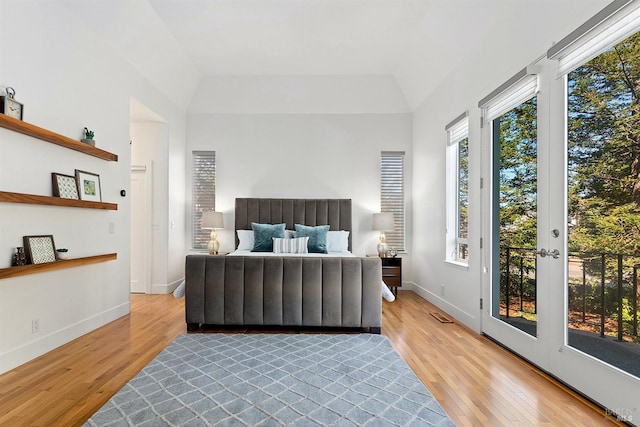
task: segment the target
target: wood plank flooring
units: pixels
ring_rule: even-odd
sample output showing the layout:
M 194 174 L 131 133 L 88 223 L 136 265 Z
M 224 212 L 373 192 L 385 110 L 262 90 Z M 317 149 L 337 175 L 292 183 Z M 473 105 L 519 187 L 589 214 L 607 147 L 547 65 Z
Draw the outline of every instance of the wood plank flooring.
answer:
M 456 423 L 461 426 L 576 426 L 623 425 L 605 416 L 603 411 L 491 341 L 456 323 L 442 324 L 428 313 L 439 310 L 412 292 L 402 290 L 394 303 L 384 302 L 382 333 L 390 339 L 395 347 Z M 132 295 L 132 313 L 0 376 L 0 426 L 80 426 L 116 392 L 179 334 L 186 333 L 183 299 L 177 300 L 171 295 Z

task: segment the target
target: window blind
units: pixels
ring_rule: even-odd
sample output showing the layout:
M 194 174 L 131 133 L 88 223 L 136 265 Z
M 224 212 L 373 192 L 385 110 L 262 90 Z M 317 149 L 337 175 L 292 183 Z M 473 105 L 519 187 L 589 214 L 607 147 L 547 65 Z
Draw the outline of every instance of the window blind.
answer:
M 405 207 L 404 184 L 404 152 L 381 152 L 381 212 L 391 212 L 394 217 L 394 223 L 395 229 L 385 233 L 387 242 L 390 248 L 393 247 L 400 252 L 405 251 Z
M 567 74 L 601 53 L 640 30 L 640 2 L 628 0 L 615 0 L 588 21 L 548 50 L 547 58 L 558 60 L 558 77 Z
M 201 227 L 201 219 L 203 211 L 215 211 L 215 205 L 216 162 L 215 151 L 193 151 L 192 169 L 193 173 L 192 184 L 192 245 L 193 249 L 206 249 L 210 236 L 210 230 L 203 230 Z
M 448 124 L 445 128 L 448 133 L 448 145 L 452 145 L 457 143 L 468 137 L 468 113 L 466 112 L 461 115 Z
M 534 97 L 538 91 L 538 76 L 527 66 L 479 102 L 478 106 L 484 110 L 484 122 L 488 123 L 526 101 Z

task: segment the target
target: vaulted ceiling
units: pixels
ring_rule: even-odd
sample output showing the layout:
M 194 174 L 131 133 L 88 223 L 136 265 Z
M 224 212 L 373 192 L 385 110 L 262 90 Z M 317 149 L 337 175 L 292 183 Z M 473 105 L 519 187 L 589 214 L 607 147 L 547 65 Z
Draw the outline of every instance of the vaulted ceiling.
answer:
M 500 50 L 500 41 L 507 37 L 526 37 L 532 32 L 544 31 L 545 22 L 561 21 L 563 12 L 586 13 L 585 19 L 607 4 L 608 0 L 59 0 L 75 14 L 89 22 L 97 35 L 120 54 L 179 105 L 186 106 L 201 78 L 207 76 L 326 76 L 393 75 L 410 107 L 415 109 L 428 93 L 460 63 L 463 58 L 478 49 Z

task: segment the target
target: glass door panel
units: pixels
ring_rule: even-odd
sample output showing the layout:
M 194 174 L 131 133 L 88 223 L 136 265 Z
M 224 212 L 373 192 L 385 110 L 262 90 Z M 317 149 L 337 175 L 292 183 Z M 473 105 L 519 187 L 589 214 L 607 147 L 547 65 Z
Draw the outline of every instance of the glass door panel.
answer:
M 493 120 L 492 136 L 493 142 L 493 252 L 492 257 L 494 265 L 493 271 L 491 309 L 492 316 L 532 336 L 537 336 L 537 271 L 538 195 L 537 98 L 534 97 Z
M 640 337 L 638 333 L 638 287 L 640 260 L 640 96 L 640 34 L 639 32 L 570 73 L 567 78 L 567 177 L 568 245 L 567 318 L 566 329 L 568 345 L 576 349 L 640 378 Z

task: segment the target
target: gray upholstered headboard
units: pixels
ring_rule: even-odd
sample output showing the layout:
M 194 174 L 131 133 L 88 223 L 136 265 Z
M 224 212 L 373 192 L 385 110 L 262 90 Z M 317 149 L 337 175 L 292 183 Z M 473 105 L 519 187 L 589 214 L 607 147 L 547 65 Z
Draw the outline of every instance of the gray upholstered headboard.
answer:
M 349 231 L 348 248 L 352 250 L 352 206 L 351 199 L 286 199 L 264 198 L 236 198 L 235 207 L 235 230 L 251 229 L 251 222 L 274 224 L 286 223 L 286 229 L 293 230 L 296 223 L 311 226 L 328 224 L 331 230 L 344 230 Z M 236 248 L 238 245 L 237 232 L 235 238 Z

